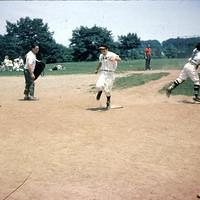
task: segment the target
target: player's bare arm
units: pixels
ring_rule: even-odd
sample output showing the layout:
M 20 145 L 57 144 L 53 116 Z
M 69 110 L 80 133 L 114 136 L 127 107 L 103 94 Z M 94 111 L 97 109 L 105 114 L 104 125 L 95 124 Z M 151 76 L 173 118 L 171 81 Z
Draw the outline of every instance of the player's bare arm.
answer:
M 36 79 L 35 78 L 34 74 L 32 70 L 33 66 L 34 65 L 30 64 L 28 65 L 28 69 L 30 73 L 32 80 Z
M 121 61 L 121 58 L 118 56 L 116 56 L 115 59 L 117 61 Z
M 121 61 L 121 58 L 118 56 L 114 56 L 109 59 L 113 62 L 117 61 Z

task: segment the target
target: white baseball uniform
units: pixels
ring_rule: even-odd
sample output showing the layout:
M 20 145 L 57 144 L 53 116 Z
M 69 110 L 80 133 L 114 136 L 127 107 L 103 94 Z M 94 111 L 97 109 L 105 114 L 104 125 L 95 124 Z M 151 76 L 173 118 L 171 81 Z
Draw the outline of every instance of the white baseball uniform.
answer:
M 26 55 L 26 65 L 25 63 L 24 69 L 28 69 L 28 65 L 31 64 L 32 66 L 32 71 L 34 71 L 36 64 L 37 58 L 36 60 L 36 55 L 31 51 L 29 51 Z
M 178 80 L 179 84 L 180 83 L 187 79 L 188 78 L 189 78 L 193 81 L 195 85 L 200 85 L 199 77 L 198 72 L 197 70 L 199 65 L 200 65 L 200 50 L 199 52 L 196 48 L 195 50 L 194 48 L 193 53 L 191 58 L 189 58 L 188 63 L 186 63 L 179 76 L 177 80 Z
M 98 91 L 104 91 L 106 95 L 107 96 L 111 96 L 111 92 L 115 78 L 114 75 L 114 73 L 117 67 L 117 61 L 113 61 L 110 59 L 118 57 L 118 55 L 112 52 L 108 51 L 106 55 L 100 54 L 99 59 L 100 64 L 101 62 L 101 66 L 99 70 L 100 72 L 100 74 L 96 84 L 96 87 Z

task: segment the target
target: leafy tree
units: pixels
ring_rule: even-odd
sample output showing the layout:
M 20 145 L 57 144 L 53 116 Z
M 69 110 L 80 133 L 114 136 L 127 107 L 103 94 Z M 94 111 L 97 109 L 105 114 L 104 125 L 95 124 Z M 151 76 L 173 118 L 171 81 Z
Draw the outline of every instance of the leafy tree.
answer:
M 130 57 L 130 51 L 131 49 L 135 49 L 138 48 L 141 43 L 140 39 L 137 35 L 137 33 L 127 33 L 129 34 L 125 35 L 118 36 L 119 43 L 120 45 L 121 55 L 124 57 Z
M 19 56 L 24 56 L 30 49 L 32 43 L 38 43 L 40 47 L 40 52 L 39 50 L 38 58 L 48 63 L 53 62 L 64 62 L 72 59 L 70 56 L 71 51 L 62 45 L 57 44 L 53 38 L 53 32 L 50 32 L 49 29 L 48 24 L 43 23 L 43 19 L 31 19 L 29 17 L 21 18 L 15 23 L 12 23 L 8 21 L 6 23 L 6 27 L 7 33 L 3 36 L 0 37 L 0 50 L 0 56 L 2 60 L 6 54 L 13 59 Z
M 192 51 L 195 47 L 198 42 L 200 41 L 200 37 L 183 38 L 179 38 L 179 37 L 177 38 L 172 38 L 165 41 L 164 40 L 162 44 L 164 51 L 164 52 L 166 55 L 166 56 L 171 58 L 172 57 L 183 58 L 188 57 L 190 56 Z M 174 55 L 171 54 L 174 53 Z
M 55 44 L 55 41 L 53 39 L 53 33 L 49 31 L 48 25 L 43 23 L 42 19 L 33 19 L 33 20 L 28 17 L 24 18 L 20 18 L 16 23 L 6 22 L 7 23 L 6 27 L 7 33 L 5 36 L 6 38 L 10 38 L 14 41 L 12 41 L 13 49 L 17 50 L 16 48 L 18 48 L 18 53 L 19 51 L 24 56 L 26 52 L 30 50 L 31 43 L 35 43 L 33 42 L 39 43 L 40 47 L 40 54 L 42 57 L 46 57 L 51 49 L 52 44 Z M 9 50 L 12 47 L 8 47 Z
M 81 27 L 74 30 L 72 36 L 70 47 L 72 48 L 73 52 L 73 56 L 75 61 L 95 60 L 98 58 L 98 48 L 101 44 L 105 44 L 109 46 L 110 49 L 114 48 L 115 46 L 112 35 L 111 31 L 109 31 L 105 28 L 99 27 L 95 25 L 91 28 L 86 27 L 82 26 Z
M 49 53 L 47 57 L 48 62 L 53 63 L 57 63 L 57 62 L 61 63 L 62 62 L 69 62 L 73 60 L 72 53 L 72 49 L 68 48 L 67 48 L 64 46 L 60 44 L 53 44 L 55 45 L 51 47 L 51 51 Z
M 140 45 L 141 41 L 140 43 L 140 39 L 137 35 L 137 33 L 129 33 L 125 36 L 118 36 L 118 39 L 121 45 L 121 48 L 124 49 L 128 50 L 131 49 L 136 48 Z
M 164 50 L 165 57 L 166 55 L 167 57 L 168 58 L 177 58 L 177 52 L 178 52 L 176 47 L 172 44 L 168 45 Z

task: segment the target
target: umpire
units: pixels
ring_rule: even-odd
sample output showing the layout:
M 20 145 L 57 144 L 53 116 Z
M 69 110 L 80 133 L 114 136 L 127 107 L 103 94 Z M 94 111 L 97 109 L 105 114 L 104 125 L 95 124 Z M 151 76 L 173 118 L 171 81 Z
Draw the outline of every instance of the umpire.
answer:
M 34 72 L 36 65 L 36 60 L 37 62 L 36 55 L 39 51 L 39 46 L 36 44 L 32 44 L 31 46 L 31 50 L 26 54 L 25 58 L 26 60 L 24 68 L 25 84 L 24 96 L 24 100 L 36 100 L 36 98 L 34 96 L 35 82 L 34 84 L 35 77 Z

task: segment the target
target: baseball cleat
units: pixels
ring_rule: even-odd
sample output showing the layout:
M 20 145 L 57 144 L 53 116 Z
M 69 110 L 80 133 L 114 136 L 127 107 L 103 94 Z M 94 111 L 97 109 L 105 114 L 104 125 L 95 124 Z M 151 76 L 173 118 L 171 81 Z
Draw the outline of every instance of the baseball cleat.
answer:
M 166 90 L 166 96 L 169 98 L 171 94 L 171 91 L 168 87 Z
M 193 97 L 194 104 L 195 103 L 200 103 L 200 98 L 198 97 Z
M 39 99 L 33 96 L 29 96 L 28 100 L 35 101 Z
M 97 93 L 96 100 L 100 100 L 102 92 L 103 91 L 100 91 Z
M 24 100 L 29 100 L 29 96 L 25 95 L 27 96 L 24 96 Z

